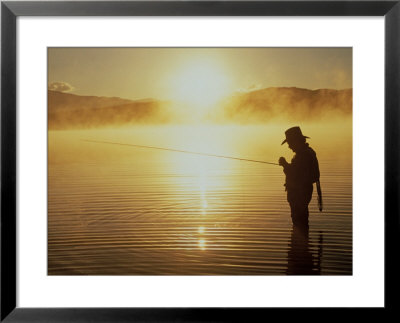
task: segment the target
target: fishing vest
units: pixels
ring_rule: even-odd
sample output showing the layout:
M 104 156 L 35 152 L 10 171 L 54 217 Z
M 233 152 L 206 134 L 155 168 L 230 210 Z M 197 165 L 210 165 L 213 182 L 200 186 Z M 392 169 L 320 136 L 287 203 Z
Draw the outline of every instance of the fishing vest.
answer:
M 291 162 L 284 170 L 286 177 L 286 189 L 301 189 L 304 187 L 311 185 L 319 180 L 320 176 L 319 166 L 315 151 L 306 143 L 306 147 L 301 151 L 296 153 Z
M 319 181 L 320 175 L 318 159 L 317 159 L 315 151 L 310 147 L 308 147 L 309 152 L 311 156 L 310 176 L 310 179 L 312 183 L 317 183 L 315 182 Z

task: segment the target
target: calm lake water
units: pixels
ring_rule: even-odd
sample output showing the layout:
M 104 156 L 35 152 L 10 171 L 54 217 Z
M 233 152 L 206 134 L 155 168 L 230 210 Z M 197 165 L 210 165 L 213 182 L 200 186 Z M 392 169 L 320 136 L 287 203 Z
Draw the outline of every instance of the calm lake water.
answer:
M 286 145 L 281 146 L 285 129 L 292 125 L 266 126 L 139 126 L 131 128 L 76 131 L 49 131 L 48 213 L 48 274 L 53 275 L 278 275 L 297 274 L 352 275 L 352 152 L 351 119 L 344 122 L 303 127 L 304 134 L 310 136 L 309 143 L 316 150 L 320 163 L 321 179 L 324 201 L 324 212 L 318 211 L 316 190 L 310 205 L 310 230 L 308 238 L 293 232 L 284 186 L 284 177 L 281 167 L 277 166 L 181 153 L 83 141 L 83 139 L 165 147 L 276 162 L 281 155 L 290 160 L 293 154 Z

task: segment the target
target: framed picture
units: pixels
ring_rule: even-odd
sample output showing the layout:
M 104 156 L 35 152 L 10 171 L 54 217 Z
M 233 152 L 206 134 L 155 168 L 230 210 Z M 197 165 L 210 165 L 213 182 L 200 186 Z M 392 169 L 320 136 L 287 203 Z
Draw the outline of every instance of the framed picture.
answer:
M 1 136 L 2 140 L 1 257 L 1 320 L 7 322 L 52 321 L 56 322 L 115 321 L 242 321 L 280 309 L 345 307 L 395 309 L 398 279 L 394 271 L 399 229 L 398 189 L 399 29 L 399 1 L 308 1 L 285 2 L 263 1 L 220 1 L 32 2 L 7 1 L 2 2 L 2 77 Z

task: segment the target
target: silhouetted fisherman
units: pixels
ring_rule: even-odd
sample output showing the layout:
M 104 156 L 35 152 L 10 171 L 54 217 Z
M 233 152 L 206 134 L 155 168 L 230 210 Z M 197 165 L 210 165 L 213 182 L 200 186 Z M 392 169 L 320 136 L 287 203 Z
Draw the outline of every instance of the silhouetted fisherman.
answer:
M 279 165 L 283 166 L 283 170 L 286 175 L 286 180 L 285 184 L 287 193 L 287 197 L 291 210 L 291 216 L 293 225 L 308 231 L 308 224 L 309 213 L 308 208 L 313 192 L 313 183 L 317 183 L 317 187 L 319 195 L 319 207 L 322 212 L 322 198 L 320 193 L 319 180 L 320 175 L 318 162 L 315 151 L 306 142 L 307 137 L 302 134 L 300 127 L 292 127 L 285 132 L 286 138 L 282 143 L 282 146 L 286 141 L 295 154 L 290 164 L 284 157 L 280 157 L 279 161 Z

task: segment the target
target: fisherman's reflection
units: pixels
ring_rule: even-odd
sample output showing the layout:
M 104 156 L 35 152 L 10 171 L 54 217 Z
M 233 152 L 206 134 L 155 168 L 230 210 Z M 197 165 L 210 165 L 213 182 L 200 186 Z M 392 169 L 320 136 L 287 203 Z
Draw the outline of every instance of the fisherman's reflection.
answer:
M 316 259 L 313 256 L 310 249 L 309 229 L 303 227 L 293 226 L 291 235 L 291 239 L 289 247 L 288 256 L 288 260 L 287 275 L 320 275 L 321 273 L 322 242 L 322 234 L 320 234 L 318 252 Z

